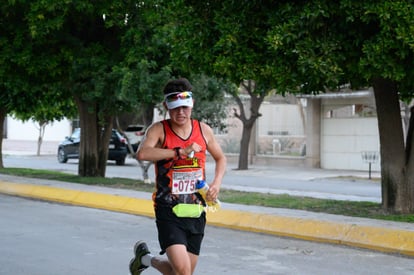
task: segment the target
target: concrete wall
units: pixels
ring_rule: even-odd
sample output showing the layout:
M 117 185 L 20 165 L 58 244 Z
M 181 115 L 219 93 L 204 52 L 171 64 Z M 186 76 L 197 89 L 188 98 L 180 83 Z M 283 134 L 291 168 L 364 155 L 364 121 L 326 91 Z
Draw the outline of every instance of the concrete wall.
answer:
M 362 152 L 370 151 L 376 153 L 378 157 L 376 163 L 372 162 L 371 167 L 371 171 L 380 171 L 379 150 L 380 150 L 379 139 L 378 123 L 376 114 L 375 101 L 373 94 L 366 90 L 364 97 L 359 93 L 354 94 L 354 96 L 348 94 L 347 96 L 329 95 L 322 99 L 320 119 L 321 119 L 320 142 L 320 150 L 321 168 L 328 169 L 363 170 L 368 170 L 369 166 L 362 157 Z
M 286 135 L 304 135 L 304 129 L 301 115 L 300 110 L 298 105 L 292 104 L 273 104 L 264 102 L 260 108 L 260 112 L 262 115 L 258 120 L 258 136 L 275 135 L 278 133 Z
M 323 119 L 322 125 L 321 144 L 321 167 L 327 169 L 363 170 L 368 170 L 369 164 L 364 162 L 361 155 L 362 151 L 373 151 L 379 153 L 379 137 L 377 120 L 374 116 L 369 118 L 337 118 Z M 380 171 L 380 160 L 372 164 L 372 171 Z

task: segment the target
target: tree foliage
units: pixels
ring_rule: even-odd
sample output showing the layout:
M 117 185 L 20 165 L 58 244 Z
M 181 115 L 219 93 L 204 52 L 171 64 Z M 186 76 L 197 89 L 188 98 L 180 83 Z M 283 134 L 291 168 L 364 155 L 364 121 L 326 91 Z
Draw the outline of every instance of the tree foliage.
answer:
M 268 53 L 265 42 L 266 32 L 270 28 L 269 21 L 275 8 L 272 1 L 175 1 L 171 10 L 175 10 L 173 35 L 175 43 L 172 48 L 172 61 L 183 70 L 191 72 L 202 72 L 206 74 L 227 80 L 240 89 L 230 89 L 226 91 L 233 96 L 239 106 L 234 112 L 235 117 L 239 118 L 243 125 L 242 137 L 240 142 L 239 169 L 248 169 L 248 156 L 251 133 L 257 118 L 261 116 L 259 109 L 266 95 L 273 89 L 276 77 L 273 58 Z M 240 97 L 240 91 L 250 96 L 249 106 L 244 105 Z
M 60 61 L 56 56 L 50 57 L 50 53 L 56 52 L 56 48 L 45 45 L 45 41 L 40 41 L 35 39 L 36 31 L 30 27 L 31 21 L 30 16 L 33 12 L 32 7 L 27 1 L 9 1 L 2 4 L 0 8 L 0 87 L 1 91 L 0 96 L 0 127 L 1 137 L 3 137 L 3 126 L 4 120 L 7 114 L 13 115 L 24 120 L 33 119 L 40 122 L 58 120 L 65 116 L 71 116 L 74 112 L 73 104 L 68 100 L 68 96 L 63 93 L 60 84 L 60 77 L 63 76 Z M 0 167 L 2 167 L 1 143 L 0 141 Z
M 0 43 L 5 46 L 0 55 L 4 65 L 1 70 L 2 87 L 7 93 L 8 97 L 2 96 L 2 101 L 7 108 L 6 113 L 12 112 L 23 118 L 30 117 L 61 116 L 62 112 L 67 116 L 72 115 L 71 102 L 76 102 L 84 135 L 81 144 L 80 175 L 104 175 L 111 127 L 111 117 L 119 110 L 127 109 L 129 103 L 119 96 L 119 74 L 112 68 L 122 60 L 120 49 L 120 41 L 125 25 L 124 20 L 126 12 L 124 4 L 107 1 L 51 1 L 21 1 L 9 1 L 2 6 L 1 30 L 5 33 Z M 42 107 L 50 105 L 46 113 Z
M 193 88 L 195 103 L 192 113 L 192 117 L 196 119 L 201 120 L 206 123 L 211 127 L 215 128 L 218 130 L 224 130 L 228 126 L 223 123 L 227 115 L 225 109 L 226 105 L 225 92 L 232 88 L 232 84 L 220 79 L 209 77 L 203 74 L 195 75 L 191 75 L 190 78 Z
M 390 79 L 400 82 L 400 92 L 411 97 L 412 90 L 412 72 L 410 62 L 400 62 L 412 56 L 412 48 L 410 38 L 412 31 L 412 5 L 405 1 L 374 1 L 364 2 L 348 0 L 336 1 L 314 0 L 299 4 L 288 1 L 281 5 L 278 10 L 278 14 L 274 16 L 272 26 L 267 35 L 267 42 L 273 56 L 284 56 L 288 58 L 280 58 L 280 70 L 286 69 L 286 76 L 292 76 L 280 79 L 277 84 L 278 89 L 284 91 L 297 91 L 311 93 L 316 93 L 329 90 L 337 90 L 342 84 L 350 84 L 355 88 L 365 87 L 372 84 L 372 79 L 380 76 L 386 79 Z
M 85 176 L 104 176 L 107 156 L 107 151 L 113 120 L 117 114 L 142 110 L 147 124 L 151 123 L 154 106 L 162 100 L 162 88 L 171 77 L 172 72 L 178 76 L 180 72 L 171 69 L 170 62 L 169 21 L 164 18 L 168 13 L 161 1 L 144 2 L 128 1 L 105 1 L 71 0 L 65 1 L 41 0 L 29 1 L 7 1 L 1 8 L 1 30 L 0 42 L 2 46 L 0 53 L 1 66 L 0 71 L 1 87 L 4 92 L 0 97 L 2 107 L 0 119 L 10 112 L 24 120 L 32 118 L 41 121 L 73 116 L 74 105 L 80 118 L 81 136 L 79 174 Z
M 181 63 L 188 70 L 200 69 L 211 74 L 225 77 L 236 83 L 243 83 L 242 80 L 253 80 L 256 87 L 252 94 L 258 95 L 274 88 L 280 93 L 317 93 L 337 90 L 343 85 L 348 85 L 354 89 L 373 87 L 376 100 L 381 148 L 382 192 L 384 209 L 400 212 L 414 212 L 414 164 L 411 157 L 414 152 L 412 127 L 410 123 L 406 142 L 404 140 L 398 99 L 411 99 L 413 94 L 413 57 L 414 9 L 411 1 L 363 1 L 347 0 L 335 1 L 323 0 L 301 1 L 202 1 L 177 1 L 180 21 L 177 21 L 176 39 L 183 39 L 186 43 L 176 43 L 173 58 L 186 61 Z M 247 119 L 244 128 L 248 125 Z
M 166 82 L 171 78 L 172 70 L 170 66 L 169 53 L 170 53 L 168 37 L 165 33 L 164 27 L 167 21 L 164 18 L 165 10 L 161 1 L 141 2 L 137 3 L 133 1 L 133 4 L 128 8 L 127 24 L 127 28 L 122 40 L 122 50 L 125 54 L 125 58 L 119 68 L 122 74 L 122 86 L 121 93 L 127 96 L 134 95 L 130 100 L 134 102 L 132 111 L 139 109 L 143 110 L 143 124 L 148 125 L 153 121 L 153 112 L 154 108 L 162 99 L 162 89 Z
M 291 76 L 279 80 L 277 89 L 311 93 L 338 89 L 341 85 L 348 84 L 354 89 L 365 87 L 373 87 L 376 101 L 380 137 L 382 188 L 383 205 L 385 209 L 405 213 L 414 211 L 414 191 L 413 182 L 414 164 L 411 157 L 413 153 L 412 124 L 408 128 L 406 142 L 404 138 L 399 100 L 409 100 L 413 97 L 414 85 L 412 81 L 413 75 L 414 52 L 412 40 L 414 17 L 413 4 L 409 1 L 334 1 L 314 0 L 297 5 L 291 2 L 284 3 L 280 10 L 283 14 L 275 19 L 274 25 L 269 32 L 268 41 L 273 52 L 279 56 L 288 53 L 289 60 L 282 59 Z

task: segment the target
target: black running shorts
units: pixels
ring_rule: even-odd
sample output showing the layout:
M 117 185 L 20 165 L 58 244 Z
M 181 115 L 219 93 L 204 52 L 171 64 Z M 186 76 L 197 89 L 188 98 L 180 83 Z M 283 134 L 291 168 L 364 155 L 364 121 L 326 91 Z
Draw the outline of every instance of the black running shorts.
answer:
M 155 211 L 156 217 L 156 223 L 158 231 L 158 238 L 161 249 L 160 254 L 164 254 L 168 247 L 175 244 L 182 244 L 186 246 L 188 252 L 197 255 L 200 253 L 201 243 L 204 236 L 204 233 L 206 221 L 205 212 L 198 218 L 180 218 L 175 215 L 170 207 L 162 207 L 158 206 Z

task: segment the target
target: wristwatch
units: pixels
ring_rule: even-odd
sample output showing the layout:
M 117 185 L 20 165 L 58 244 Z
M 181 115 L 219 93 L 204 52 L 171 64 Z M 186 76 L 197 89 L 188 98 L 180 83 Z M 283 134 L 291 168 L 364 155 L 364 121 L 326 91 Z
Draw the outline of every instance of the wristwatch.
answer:
M 175 147 L 174 149 L 176 153 L 176 157 L 179 159 L 181 157 L 180 152 L 181 147 Z

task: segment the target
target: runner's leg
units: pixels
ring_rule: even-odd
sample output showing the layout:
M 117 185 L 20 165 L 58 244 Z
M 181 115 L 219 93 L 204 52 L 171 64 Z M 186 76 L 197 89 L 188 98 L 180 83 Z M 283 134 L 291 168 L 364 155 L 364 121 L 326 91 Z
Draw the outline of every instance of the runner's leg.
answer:
M 191 254 L 192 255 L 190 258 L 190 253 L 187 252 L 187 249 L 185 245 L 177 244 L 178 245 L 173 245 L 169 246 L 166 250 L 167 255 L 172 268 L 175 272 L 176 275 L 191 275 L 193 270 L 195 269 L 195 265 L 197 262 L 198 256 Z

